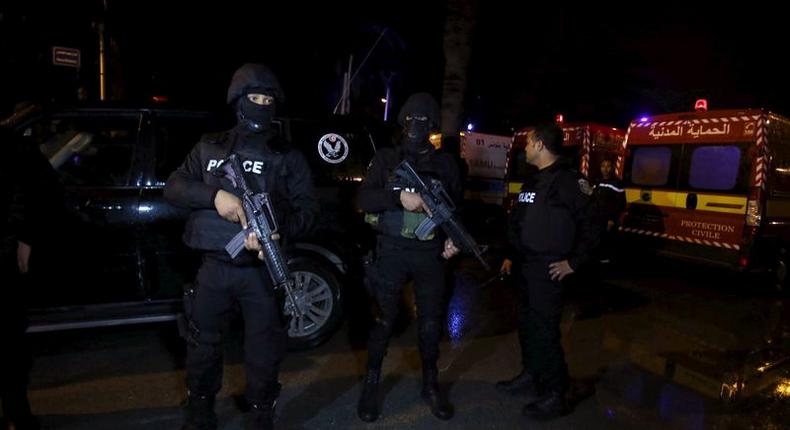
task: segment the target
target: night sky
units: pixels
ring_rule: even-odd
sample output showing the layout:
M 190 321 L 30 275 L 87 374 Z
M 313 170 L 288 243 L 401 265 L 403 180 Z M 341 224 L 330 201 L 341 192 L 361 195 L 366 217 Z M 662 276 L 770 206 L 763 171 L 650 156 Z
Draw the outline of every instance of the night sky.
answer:
M 356 79 L 351 110 L 356 115 L 381 118 L 386 83 L 390 81 L 395 105 L 411 92 L 425 90 L 440 95 L 443 76 L 444 1 L 349 2 L 213 2 L 212 6 L 196 6 L 194 2 L 126 1 L 108 0 L 108 13 L 104 15 L 100 1 L 50 3 L 12 0 L 1 5 L 0 33 L 3 64 L 2 79 L 2 111 L 24 99 L 71 101 L 79 84 L 88 87 L 93 97 L 97 97 L 97 38 L 94 23 L 104 19 L 111 39 L 110 73 L 115 97 L 135 103 L 155 95 L 166 95 L 176 105 L 222 106 L 231 73 L 245 61 L 267 62 L 281 78 L 288 99 L 282 113 L 308 117 L 329 115 L 340 93 L 342 73 L 352 53 L 356 67 L 385 28 L 386 32 Z M 473 38 L 465 121 L 474 122 L 479 131 L 501 133 L 564 113 L 568 121 L 596 121 L 622 127 L 637 115 L 691 109 L 696 98 L 707 97 L 711 108 L 763 107 L 790 116 L 790 78 L 784 57 L 789 39 L 779 12 L 750 5 L 730 8 L 663 4 L 621 8 L 592 6 L 514 4 L 490 1 L 479 4 Z M 52 45 L 82 48 L 82 66 L 79 70 L 51 65 Z

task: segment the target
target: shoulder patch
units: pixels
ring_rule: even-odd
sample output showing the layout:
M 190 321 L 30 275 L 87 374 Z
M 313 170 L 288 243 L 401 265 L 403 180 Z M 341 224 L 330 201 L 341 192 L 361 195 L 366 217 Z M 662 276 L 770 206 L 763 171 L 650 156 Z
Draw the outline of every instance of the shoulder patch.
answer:
M 579 178 L 578 181 L 579 187 L 582 193 L 586 195 L 590 195 L 593 193 L 593 189 L 590 184 L 587 180 L 583 178 Z

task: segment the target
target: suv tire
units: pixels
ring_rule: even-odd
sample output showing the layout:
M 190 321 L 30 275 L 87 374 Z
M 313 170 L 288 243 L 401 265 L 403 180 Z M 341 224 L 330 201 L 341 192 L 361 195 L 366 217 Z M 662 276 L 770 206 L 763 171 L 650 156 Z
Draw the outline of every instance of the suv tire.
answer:
M 316 260 L 305 257 L 299 257 L 288 263 L 292 274 L 296 280 L 297 286 L 294 292 L 298 303 L 307 314 L 300 318 L 290 318 L 288 329 L 288 350 L 303 350 L 315 347 L 329 338 L 342 322 L 344 313 L 340 282 L 331 269 L 326 268 L 325 265 Z M 284 305 L 284 313 L 291 314 L 290 306 L 287 301 Z

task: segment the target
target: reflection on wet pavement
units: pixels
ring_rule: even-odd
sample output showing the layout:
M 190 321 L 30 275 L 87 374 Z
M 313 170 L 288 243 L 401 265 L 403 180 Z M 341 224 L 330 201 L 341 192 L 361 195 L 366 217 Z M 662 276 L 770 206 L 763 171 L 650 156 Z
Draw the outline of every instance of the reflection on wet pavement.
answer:
M 493 382 L 514 376 L 520 369 L 516 323 L 516 289 L 512 279 L 488 281 L 494 274 L 482 273 L 474 259 L 464 259 L 454 269 L 455 276 L 448 292 L 447 335 L 441 346 L 440 379 L 456 406 L 456 417 L 449 423 L 438 422 L 419 399 L 420 369 L 413 301 L 407 292 L 401 326 L 393 337 L 384 366 L 383 417 L 373 425 L 359 421 L 355 412 L 366 362 L 365 339 L 370 320 L 366 302 L 349 305 L 350 316 L 343 331 L 315 350 L 289 354 L 282 368 L 283 392 L 279 400 L 280 428 L 321 429 L 515 429 L 790 429 L 790 317 L 786 303 L 733 276 L 656 261 L 651 270 L 640 267 L 606 274 L 604 283 L 581 279 L 571 287 L 562 323 L 563 344 L 573 383 L 569 397 L 575 408 L 571 415 L 545 424 L 528 423 L 520 414 L 524 399 L 505 396 L 494 389 Z M 49 428 L 90 429 L 177 428 L 181 415 L 179 404 L 183 399 L 183 342 L 176 337 L 175 327 L 161 325 L 159 334 L 149 327 L 108 329 L 100 331 L 35 336 L 37 354 L 31 389 L 32 404 Z M 241 428 L 242 416 L 236 400 L 244 394 L 243 350 L 239 332 L 227 345 L 224 384 L 217 406 L 225 429 Z
M 790 428 L 790 316 L 784 300 L 764 293 L 755 286 L 742 284 L 744 278 L 666 263 L 669 267 L 656 268 L 652 271 L 632 270 L 607 275 L 601 284 L 579 282 L 572 289 L 563 319 L 563 337 L 571 373 L 576 379 L 572 396 L 584 397 L 593 389 L 603 417 L 628 425 L 652 428 L 705 429 Z M 444 355 L 445 368 L 449 368 L 473 340 L 510 332 L 515 329 L 516 289 L 511 280 L 492 282 L 481 288 L 490 277 L 463 266 L 457 269 L 454 289 L 448 305 L 447 328 L 450 348 Z M 513 354 L 517 354 L 518 345 L 513 345 Z
M 604 348 L 615 358 L 598 385 L 597 398 L 606 414 L 619 417 L 634 425 L 647 423 L 647 428 L 716 429 L 769 429 L 790 428 L 790 357 L 787 330 L 789 320 L 784 305 L 784 300 L 751 291 L 744 285 L 731 285 L 733 279 L 708 273 L 703 285 L 667 276 L 651 276 L 641 279 L 615 280 L 615 284 L 651 298 L 651 303 L 637 312 L 605 316 Z

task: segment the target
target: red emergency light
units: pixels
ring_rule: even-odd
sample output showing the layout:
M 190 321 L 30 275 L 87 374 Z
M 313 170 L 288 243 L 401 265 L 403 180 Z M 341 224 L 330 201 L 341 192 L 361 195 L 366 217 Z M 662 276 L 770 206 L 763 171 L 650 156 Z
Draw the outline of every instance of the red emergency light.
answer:
M 706 99 L 697 99 L 695 103 L 695 111 L 704 112 L 708 110 L 708 103 Z
M 555 117 L 555 122 L 558 124 L 562 124 L 564 121 L 564 115 L 560 113 L 557 113 Z

